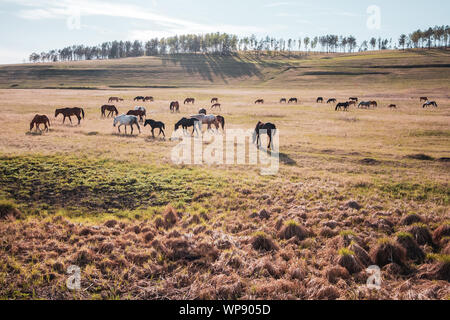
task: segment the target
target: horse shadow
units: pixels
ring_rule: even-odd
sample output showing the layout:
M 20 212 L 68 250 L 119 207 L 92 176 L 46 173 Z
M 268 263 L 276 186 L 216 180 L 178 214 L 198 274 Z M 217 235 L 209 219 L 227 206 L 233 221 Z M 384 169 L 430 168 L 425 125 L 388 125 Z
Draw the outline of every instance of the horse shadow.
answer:
M 291 166 L 293 166 L 297 165 L 297 162 L 294 160 L 288 155 L 284 153 L 278 152 L 273 152 L 270 150 L 266 148 L 260 146 L 259 145 L 258 150 L 265 152 L 273 158 L 277 158 L 279 159 L 281 163 Z

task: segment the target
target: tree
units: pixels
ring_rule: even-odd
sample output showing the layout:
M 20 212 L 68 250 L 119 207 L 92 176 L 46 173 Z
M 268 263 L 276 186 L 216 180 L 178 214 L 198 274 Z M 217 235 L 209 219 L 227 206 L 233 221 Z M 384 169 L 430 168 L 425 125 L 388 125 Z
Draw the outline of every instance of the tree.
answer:
M 405 47 L 407 36 L 404 34 L 403 33 L 400 37 L 398 42 L 400 47 L 402 47 L 403 51 L 405 48 Z
M 377 43 L 377 39 L 373 37 L 372 37 L 369 42 L 371 47 L 372 47 L 372 50 L 376 50 L 375 49 Z

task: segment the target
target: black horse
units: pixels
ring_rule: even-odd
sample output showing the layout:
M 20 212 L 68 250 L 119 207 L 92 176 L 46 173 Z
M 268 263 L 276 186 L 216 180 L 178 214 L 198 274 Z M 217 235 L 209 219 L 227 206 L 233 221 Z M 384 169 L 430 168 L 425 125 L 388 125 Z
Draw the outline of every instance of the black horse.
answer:
M 280 101 L 280 103 L 287 103 L 287 99 L 285 98 L 281 98 Z
M 206 109 L 202 108 L 203 109 L 200 109 L 198 113 L 201 114 L 202 114 L 206 115 L 207 113 Z
M 151 119 L 147 119 L 145 122 L 144 127 L 148 126 L 147 125 L 151 126 L 152 129 L 151 130 L 153 138 L 155 138 L 154 131 L 155 129 L 159 129 L 159 131 L 158 138 L 161 134 L 162 133 L 165 139 L 165 134 L 164 129 L 165 131 L 165 125 L 164 123 L 159 121 L 155 121 Z
M 276 130 L 277 130 L 275 125 L 271 123 L 263 123 L 259 121 L 256 126 L 253 136 L 253 144 L 255 141 L 259 148 L 260 144 L 260 134 L 267 134 L 269 138 L 269 143 L 267 149 L 273 149 L 273 147 L 272 136 L 276 134 Z
M 318 97 L 316 101 L 316 103 L 323 103 L 324 100 L 323 97 Z
M 296 103 L 297 104 L 298 103 L 298 99 L 296 98 L 290 98 L 288 102 L 288 104 L 292 103 Z
M 346 111 L 347 111 L 349 107 L 349 102 L 344 102 L 346 103 L 338 103 L 336 106 L 335 111 L 341 110 L 341 108 L 343 108 L 345 112 Z
M 427 102 L 423 105 L 423 109 L 424 108 L 431 106 L 438 107 L 437 103 L 434 101 L 430 101 L 432 102 Z
M 134 101 L 144 101 L 145 103 L 145 97 L 141 96 L 138 96 L 134 98 Z
M 197 119 L 189 118 L 191 119 L 186 118 L 182 118 L 181 120 L 176 123 L 174 127 L 174 131 L 177 131 L 181 125 L 181 128 L 182 126 L 184 132 L 186 133 L 188 127 L 193 127 L 192 136 L 196 130 L 198 134 L 197 127 L 198 125 L 199 127 L 199 122 Z

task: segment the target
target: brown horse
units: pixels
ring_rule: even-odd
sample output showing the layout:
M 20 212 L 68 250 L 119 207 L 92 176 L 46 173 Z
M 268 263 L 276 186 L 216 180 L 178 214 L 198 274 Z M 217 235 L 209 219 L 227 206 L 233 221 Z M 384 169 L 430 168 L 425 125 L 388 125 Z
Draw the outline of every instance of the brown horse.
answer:
M 221 104 L 217 103 L 213 105 L 212 104 L 211 109 L 218 108 L 219 108 L 220 111 L 221 109 Z
M 193 98 L 186 98 L 184 102 L 184 104 L 190 104 L 190 103 L 194 104 L 195 103 L 195 99 Z
M 255 104 L 264 104 L 264 100 L 263 99 L 259 99 L 255 101 Z
M 170 104 L 170 110 L 173 114 L 175 112 L 179 113 L 180 111 L 180 106 L 178 101 L 172 101 Z
M 390 108 L 397 108 L 397 105 L 393 104 L 391 104 L 387 107 Z
M 331 103 L 335 103 L 338 101 L 334 98 L 332 98 L 328 100 L 327 103 L 327 104 Z
M 55 119 L 59 114 L 63 114 L 64 118 L 63 119 L 63 125 L 65 122 L 66 117 L 68 117 L 72 125 L 71 115 L 72 116 L 76 116 L 78 120 L 78 125 L 80 125 L 82 117 L 84 120 L 85 114 L 84 109 L 76 107 L 74 108 L 68 108 L 56 109 L 55 112 Z
M 287 99 L 285 98 L 281 98 L 280 101 L 280 103 L 287 103 Z
M 108 101 L 108 103 L 115 102 L 124 101 L 122 98 L 116 97 L 110 97 Z
M 117 116 L 119 112 L 118 112 L 117 108 L 113 105 L 103 105 L 101 108 L 101 116 L 103 117 L 108 117 L 113 116 L 114 118 L 114 115 Z M 108 115 L 106 116 L 106 111 L 109 111 Z
M 211 104 L 218 103 L 219 99 L 217 98 L 212 98 L 211 103 Z
M 370 107 L 374 107 L 374 108 L 378 107 L 378 105 L 376 101 L 370 101 Z
M 150 96 L 146 96 L 143 101 L 145 102 L 148 101 L 153 102 L 154 101 L 154 97 Z
M 348 102 L 349 106 L 354 105 L 356 108 L 356 102 L 354 101 L 350 101 Z
M 126 115 L 130 116 L 130 115 L 134 116 L 139 117 L 139 121 L 142 122 L 144 121 L 143 118 L 146 114 L 146 112 L 142 110 L 129 110 L 127 114 Z
M 35 124 L 36 126 L 36 130 L 43 131 L 39 128 L 40 124 L 45 124 L 45 129 L 43 130 L 49 131 L 50 122 L 49 118 L 45 115 L 35 115 L 35 116 L 31 122 L 30 125 L 30 130 L 31 132 Z
M 351 97 L 350 96 L 349 101 L 353 101 L 358 102 L 358 98 L 356 97 Z
M 324 98 L 322 97 L 318 97 L 316 101 L 316 103 L 323 103 L 324 102 Z
M 298 103 L 298 99 L 296 98 L 290 98 L 288 102 L 288 104 L 292 103 L 296 103 L 297 104 Z
M 420 97 L 420 102 L 424 101 L 424 102 L 428 101 L 428 97 Z

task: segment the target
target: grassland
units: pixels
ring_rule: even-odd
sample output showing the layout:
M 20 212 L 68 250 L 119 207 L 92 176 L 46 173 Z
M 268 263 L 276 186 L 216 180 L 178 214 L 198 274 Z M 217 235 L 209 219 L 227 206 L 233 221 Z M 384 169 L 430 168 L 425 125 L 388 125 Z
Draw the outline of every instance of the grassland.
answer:
M 224 57 L 182 56 L 51 64 L 0 66 L 0 138 L 0 262 L 0 298 L 124 299 L 198 298 L 205 299 L 279 298 L 284 299 L 444 299 L 450 297 L 448 282 L 450 143 L 449 51 L 438 50 L 335 55 L 248 56 Z M 175 122 L 182 116 L 195 113 L 215 96 L 219 97 L 228 128 L 252 129 L 257 120 L 274 122 L 279 130 L 281 167 L 277 176 L 261 176 L 258 167 L 241 165 L 174 165 L 169 157 L 176 141 L 149 138 L 149 128 L 132 137 L 117 134 L 111 119 L 100 119 L 100 108 L 110 96 L 122 96 L 126 101 L 117 105 L 121 113 L 135 106 L 131 99 L 138 95 L 153 95 L 156 102 L 145 104 L 150 117 L 165 122 L 169 138 Z M 333 106 L 314 102 L 318 96 L 346 100 L 350 95 L 378 101 L 379 109 L 365 110 L 352 108 L 349 112 L 335 112 Z M 64 125 L 52 115 L 58 106 L 82 106 L 87 114 L 80 126 Z M 73 264 L 82 266 L 82 291 L 70 291 L 65 286 L 67 267 Z M 370 264 L 378 264 L 382 269 L 383 284 L 381 290 L 369 290 L 365 285 L 368 275 L 364 269 Z M 29 122 L 36 113 L 50 115 L 51 132 L 40 134 L 28 133 Z M 181 114 L 169 114 L 169 101 L 182 100 L 189 96 L 197 98 L 196 106 L 181 106 Z M 423 109 L 417 98 L 425 94 L 440 104 L 437 109 Z M 279 105 L 280 97 L 299 97 L 298 105 Z M 383 253 L 399 251 L 388 262 L 382 261 Z M 253 100 L 264 97 L 266 104 L 255 106 Z M 408 233 L 419 248 L 408 246 Z M 399 106 L 395 111 L 386 108 L 391 102 Z

